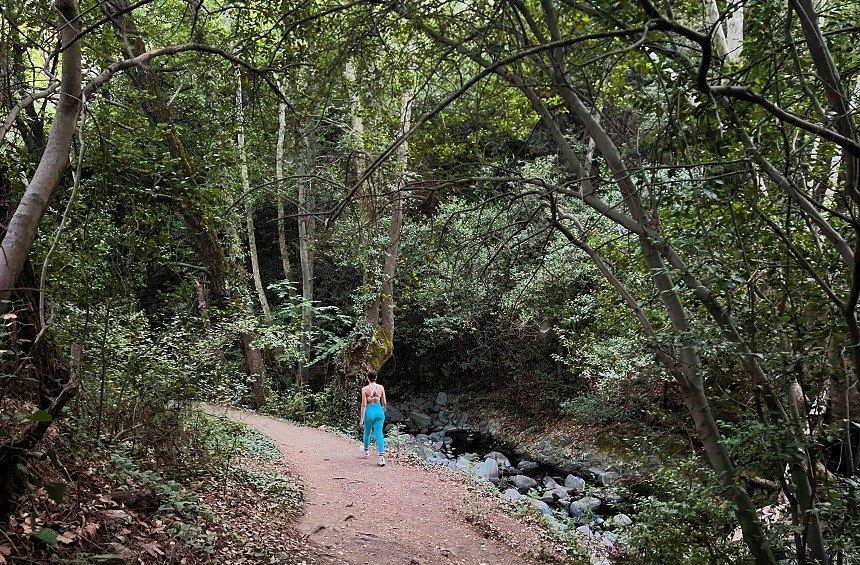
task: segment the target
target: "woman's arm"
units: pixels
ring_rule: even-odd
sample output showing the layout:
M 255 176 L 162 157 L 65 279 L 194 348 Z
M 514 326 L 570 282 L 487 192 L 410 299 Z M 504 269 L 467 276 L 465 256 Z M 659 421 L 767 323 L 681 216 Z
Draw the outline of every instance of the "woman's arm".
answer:
M 367 402 L 363 387 L 361 390 L 361 401 L 360 412 L 359 427 L 363 426 L 365 413 Z
M 385 388 L 381 386 L 382 390 L 382 394 L 381 399 L 383 409 L 387 409 L 387 399 L 386 395 Z

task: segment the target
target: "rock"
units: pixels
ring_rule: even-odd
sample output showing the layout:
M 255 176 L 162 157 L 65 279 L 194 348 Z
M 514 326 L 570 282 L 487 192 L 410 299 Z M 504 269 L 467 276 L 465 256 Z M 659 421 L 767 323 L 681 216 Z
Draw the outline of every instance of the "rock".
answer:
M 385 412 L 386 421 L 393 423 L 399 423 L 404 422 L 406 418 L 400 410 L 393 406 L 389 405 Z
M 537 470 L 539 466 L 536 462 L 525 460 L 523 460 L 518 463 L 516 467 L 520 472 L 524 474 L 528 474 L 533 472 Z
M 495 459 L 501 469 L 505 469 L 511 467 L 509 459 L 503 454 L 497 451 L 491 451 L 484 457 Z
M 556 499 L 552 496 L 551 492 L 548 492 L 538 498 L 538 500 L 539 500 L 547 504 L 550 504 L 555 503 Z
M 475 467 L 474 472 L 477 477 L 485 478 L 494 484 L 498 484 L 500 477 L 499 466 L 495 459 L 491 458 L 487 458 L 480 464 Z
M 472 468 L 474 462 L 466 456 L 462 455 L 455 461 L 454 468 L 461 472 L 465 472 Z
M 571 474 L 569 474 L 565 479 L 564 483 L 564 487 L 569 490 L 573 494 L 580 494 L 584 493 L 586 485 L 584 479 Z
M 612 530 L 623 528 L 630 526 L 633 522 L 631 518 L 627 515 L 622 513 L 613 516 L 609 518 L 605 521 L 605 528 Z
M 525 475 L 517 475 L 512 478 L 512 483 L 516 489 L 522 493 L 524 493 L 538 485 L 537 481 Z
M 618 473 L 611 471 L 605 471 L 597 474 L 596 479 L 599 484 L 604 487 L 609 486 L 618 478 Z
M 591 528 L 587 525 L 581 525 L 576 528 L 576 531 L 582 535 L 589 538 L 592 536 L 592 532 Z
M 449 460 L 441 453 L 436 452 L 427 457 L 427 463 L 435 465 L 447 465 Z
M 570 500 L 570 495 L 566 489 L 561 487 L 557 487 L 551 491 L 553 497 L 558 500 Z
M 591 522 L 591 518 L 588 513 L 585 512 L 580 508 L 571 504 L 568 508 L 568 514 L 574 522 L 576 524 L 587 524 Z
M 602 545 L 610 550 L 614 549 L 618 541 L 618 536 L 611 532 L 603 532 L 602 537 Z
M 445 406 L 447 403 L 447 394 L 444 392 L 439 392 L 436 397 L 435 402 L 436 406 Z
M 529 498 L 528 500 L 530 505 L 539 512 L 543 515 L 548 516 L 552 516 L 552 510 L 549 505 L 544 502 L 540 500 Z
M 572 502 L 571 503 L 571 508 L 575 507 L 584 512 L 593 512 L 597 510 L 602 504 L 601 500 L 595 497 L 590 496 L 586 496 Z
M 521 500 L 523 496 L 517 489 L 513 488 L 508 488 L 503 492 L 502 497 L 513 502 L 517 502 Z
M 416 427 L 422 430 L 430 428 L 432 424 L 432 418 L 428 415 L 418 411 L 413 411 L 410 416 L 411 420 L 415 423 Z
M 430 438 L 427 434 L 420 433 L 414 436 L 417 443 L 430 443 Z
M 500 464 L 500 469 L 502 470 L 503 474 L 510 476 L 515 476 L 520 474 L 519 470 L 517 468 L 513 467 L 502 467 Z
M 548 490 L 552 490 L 558 487 L 559 486 L 555 480 L 551 477 L 547 476 L 548 477 L 544 477 L 543 481 L 544 488 Z

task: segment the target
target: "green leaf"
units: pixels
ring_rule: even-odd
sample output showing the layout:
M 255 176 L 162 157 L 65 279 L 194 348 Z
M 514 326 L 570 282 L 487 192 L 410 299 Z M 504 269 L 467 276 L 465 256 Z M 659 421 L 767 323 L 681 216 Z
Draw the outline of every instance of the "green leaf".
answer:
M 34 422 L 45 422 L 47 423 L 52 422 L 53 418 L 47 411 L 43 410 L 39 410 L 27 417 Z
M 59 533 L 49 528 L 43 528 L 38 533 L 36 537 L 44 542 L 49 546 L 53 548 L 58 548 L 57 540 Z
M 51 482 L 53 483 L 48 483 L 45 487 L 49 497 L 57 504 L 61 503 L 64 498 L 67 489 L 66 485 L 62 482 Z

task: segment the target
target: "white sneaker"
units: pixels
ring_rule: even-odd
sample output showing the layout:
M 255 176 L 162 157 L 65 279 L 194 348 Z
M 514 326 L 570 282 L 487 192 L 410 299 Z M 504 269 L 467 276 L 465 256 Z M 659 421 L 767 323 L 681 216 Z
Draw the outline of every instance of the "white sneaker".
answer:
M 361 445 L 359 446 L 360 450 L 360 454 L 365 458 L 369 456 L 369 451 L 368 449 L 364 449 L 363 445 Z
M 386 464 L 385 458 L 383 455 L 379 455 L 379 465 L 381 466 L 385 466 Z

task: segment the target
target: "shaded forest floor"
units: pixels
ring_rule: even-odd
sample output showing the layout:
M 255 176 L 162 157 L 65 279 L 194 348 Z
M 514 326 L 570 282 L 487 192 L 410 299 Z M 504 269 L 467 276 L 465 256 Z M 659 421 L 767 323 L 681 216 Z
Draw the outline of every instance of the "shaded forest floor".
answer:
M 55 432 L 46 442 L 45 457 L 30 470 L 44 485 L 19 499 L 16 511 L 0 531 L 0 564 L 51 563 L 119 565 L 123 564 L 270 563 L 334 563 L 318 553 L 295 526 L 302 509 L 302 486 L 287 472 L 279 449 L 265 436 L 247 428 L 214 419 L 202 418 L 192 436 L 201 444 L 181 453 L 186 460 L 174 460 L 171 465 L 146 461 L 119 446 L 84 448 L 65 444 Z M 203 460 L 195 449 L 209 451 Z M 170 479 L 162 474 L 168 471 L 174 472 Z

